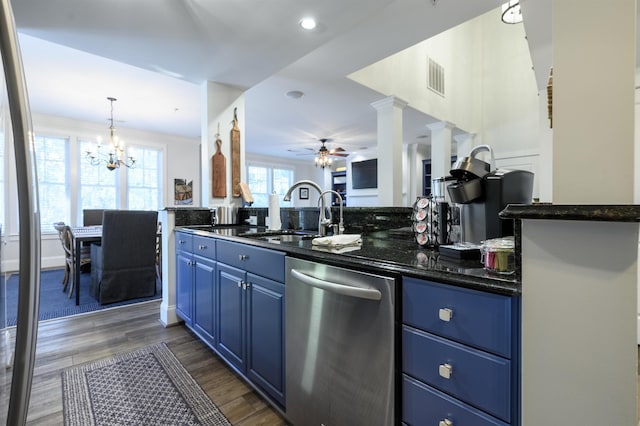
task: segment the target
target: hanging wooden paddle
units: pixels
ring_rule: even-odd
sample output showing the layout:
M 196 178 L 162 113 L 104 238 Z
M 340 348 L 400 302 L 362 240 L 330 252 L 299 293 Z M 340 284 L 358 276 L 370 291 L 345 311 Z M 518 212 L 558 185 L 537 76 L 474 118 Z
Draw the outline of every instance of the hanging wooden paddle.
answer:
M 217 198 L 222 198 L 226 197 L 226 160 L 224 155 L 222 154 L 221 149 L 222 141 L 220 140 L 219 127 L 218 123 L 218 132 L 216 135 L 216 152 L 212 157 L 212 197 Z
M 234 108 L 233 127 L 231 131 L 231 162 L 232 196 L 237 197 L 241 196 L 240 183 L 241 170 L 240 167 L 240 158 L 241 154 L 240 149 L 240 130 L 238 126 L 237 112 L 237 108 Z

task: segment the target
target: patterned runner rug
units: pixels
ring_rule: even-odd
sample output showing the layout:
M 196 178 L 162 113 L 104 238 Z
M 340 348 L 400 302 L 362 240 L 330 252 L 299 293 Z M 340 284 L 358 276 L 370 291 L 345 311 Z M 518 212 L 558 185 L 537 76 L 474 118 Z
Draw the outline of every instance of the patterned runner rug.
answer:
M 230 423 L 176 358 L 165 343 L 153 345 L 131 352 L 117 355 L 112 358 L 69 368 L 62 372 L 63 402 L 64 423 L 68 426 L 103 425 L 201 425 L 226 426 Z

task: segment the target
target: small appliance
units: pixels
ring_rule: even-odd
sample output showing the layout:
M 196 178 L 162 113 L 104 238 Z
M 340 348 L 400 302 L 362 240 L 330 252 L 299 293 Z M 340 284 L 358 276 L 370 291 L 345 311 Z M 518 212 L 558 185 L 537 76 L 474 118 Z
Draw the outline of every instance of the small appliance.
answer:
M 488 239 L 514 235 L 513 220 L 501 220 L 497 214 L 509 204 L 531 204 L 532 198 L 534 173 L 524 170 L 495 170 L 493 152 L 489 146 L 483 144 L 473 149 L 469 156 L 457 161 L 450 172 L 457 180 L 446 187 L 452 202 L 461 204 L 461 224 L 465 242 L 478 244 Z M 477 153 L 488 150 L 491 155 L 491 163 L 486 163 L 474 157 Z

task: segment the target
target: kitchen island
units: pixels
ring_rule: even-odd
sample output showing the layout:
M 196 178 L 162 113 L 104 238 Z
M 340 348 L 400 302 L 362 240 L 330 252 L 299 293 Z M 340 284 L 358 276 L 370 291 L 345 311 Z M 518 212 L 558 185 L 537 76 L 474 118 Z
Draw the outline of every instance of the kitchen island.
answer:
M 178 317 L 287 417 L 285 378 L 285 276 L 284 257 L 296 258 L 357 272 L 383 275 L 396 281 L 392 302 L 396 310 L 395 350 L 392 358 L 401 360 L 401 370 L 395 370 L 390 401 L 396 401 L 394 419 L 412 424 L 418 419 L 428 419 L 439 422 L 465 418 L 471 424 L 519 424 L 519 326 L 520 286 L 516 275 L 500 276 L 487 273 L 478 261 L 453 261 L 442 258 L 436 250 L 422 248 L 415 243 L 410 228 L 378 230 L 363 235 L 362 245 L 343 252 L 314 246 L 311 237 L 298 234 L 269 233 L 264 227 L 188 225 L 175 228 L 176 302 Z

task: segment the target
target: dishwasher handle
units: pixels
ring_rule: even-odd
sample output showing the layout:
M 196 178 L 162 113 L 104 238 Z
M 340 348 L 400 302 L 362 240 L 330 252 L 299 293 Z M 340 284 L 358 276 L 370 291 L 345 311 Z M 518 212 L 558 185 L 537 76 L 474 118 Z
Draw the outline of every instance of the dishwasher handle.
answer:
M 357 287 L 323 280 L 307 275 L 295 269 L 291 269 L 291 275 L 303 283 L 317 288 L 342 295 L 364 299 L 375 300 L 381 300 L 381 292 L 375 289 Z

